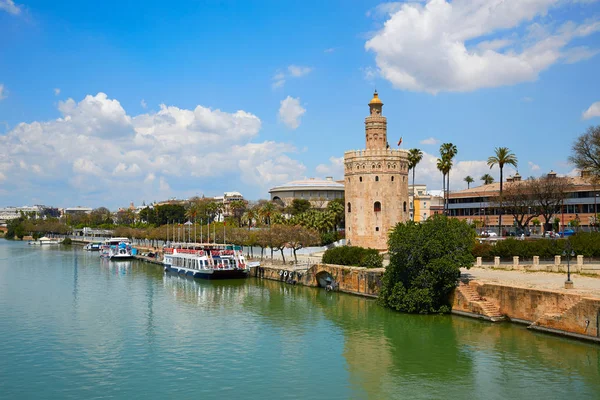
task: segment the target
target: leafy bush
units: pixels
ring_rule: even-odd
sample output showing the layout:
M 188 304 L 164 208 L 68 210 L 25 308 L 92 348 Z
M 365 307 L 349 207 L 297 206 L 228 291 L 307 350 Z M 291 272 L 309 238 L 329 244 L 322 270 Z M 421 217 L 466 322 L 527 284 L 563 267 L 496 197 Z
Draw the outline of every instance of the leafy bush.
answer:
M 472 253 L 475 242 L 475 231 L 465 222 L 440 215 L 436 215 L 417 225 L 411 221 L 397 225 L 390 235 L 388 243 L 390 254 L 390 264 L 386 269 L 379 297 L 380 304 L 399 311 L 424 314 L 436 312 L 449 312 L 451 308 L 449 297 L 455 288 L 460 275 L 460 267 L 470 268 L 474 260 Z
M 382 268 L 383 266 L 383 255 L 376 253 L 371 253 L 367 254 L 360 260 L 359 265 L 360 267 L 371 268 Z
M 328 249 L 323 256 L 323 263 L 329 264 L 355 266 L 360 266 L 370 268 L 382 267 L 383 258 L 377 250 L 364 248 L 355 246 L 341 246 Z
M 325 232 L 327 233 L 322 233 L 320 234 L 321 246 L 325 246 L 335 242 L 339 239 L 337 233 L 338 232 Z
M 70 245 L 72 244 L 72 240 L 71 239 L 67 237 L 68 238 L 65 238 L 62 242 L 62 244 L 66 245 Z

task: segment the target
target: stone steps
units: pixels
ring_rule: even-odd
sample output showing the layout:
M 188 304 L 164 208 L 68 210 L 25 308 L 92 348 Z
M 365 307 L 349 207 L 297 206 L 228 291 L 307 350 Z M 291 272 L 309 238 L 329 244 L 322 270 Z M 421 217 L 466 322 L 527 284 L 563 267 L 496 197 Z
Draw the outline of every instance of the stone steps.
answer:
M 484 298 L 480 296 L 476 289 L 468 285 L 461 282 L 459 285 L 459 290 L 464 297 L 470 302 L 477 304 L 481 308 L 483 315 L 489 319 L 494 322 L 504 320 L 505 316 L 500 312 L 499 307 L 488 301 Z

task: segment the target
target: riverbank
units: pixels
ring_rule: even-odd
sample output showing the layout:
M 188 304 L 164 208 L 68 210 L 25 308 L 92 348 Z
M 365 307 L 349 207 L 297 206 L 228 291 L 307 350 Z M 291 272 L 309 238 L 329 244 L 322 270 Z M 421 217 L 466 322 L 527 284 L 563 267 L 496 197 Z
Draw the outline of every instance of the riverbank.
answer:
M 564 289 L 565 274 L 542 272 L 531 272 L 519 270 L 501 270 L 475 267 L 468 270 L 463 268 L 461 281 L 452 297 L 452 313 L 459 315 L 495 322 L 508 321 L 527 325 L 529 329 L 542 331 L 600 343 L 600 278 L 573 274 L 574 289 Z M 297 285 L 325 288 L 330 282 L 333 290 L 371 298 L 377 298 L 385 269 L 372 269 L 322 264 L 319 257 L 299 257 L 299 264 L 271 264 L 269 260 L 262 260 L 260 267 L 251 269 L 250 276 Z M 138 252 L 137 259 L 162 266 L 162 258 L 159 252 L 158 258 L 143 256 L 158 249 L 151 247 L 136 246 Z

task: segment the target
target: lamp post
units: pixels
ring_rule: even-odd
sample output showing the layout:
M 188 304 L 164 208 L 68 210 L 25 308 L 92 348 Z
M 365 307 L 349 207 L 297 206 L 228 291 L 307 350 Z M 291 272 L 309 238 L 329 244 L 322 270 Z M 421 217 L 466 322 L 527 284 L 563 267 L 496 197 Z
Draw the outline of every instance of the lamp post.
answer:
M 571 281 L 570 274 L 570 258 L 575 256 L 575 253 L 572 248 L 571 245 L 570 241 L 567 241 L 565 250 L 562 253 L 562 257 L 566 256 L 568 265 L 567 266 L 567 279 L 565 282 L 564 288 L 569 289 L 573 288 L 573 282 Z

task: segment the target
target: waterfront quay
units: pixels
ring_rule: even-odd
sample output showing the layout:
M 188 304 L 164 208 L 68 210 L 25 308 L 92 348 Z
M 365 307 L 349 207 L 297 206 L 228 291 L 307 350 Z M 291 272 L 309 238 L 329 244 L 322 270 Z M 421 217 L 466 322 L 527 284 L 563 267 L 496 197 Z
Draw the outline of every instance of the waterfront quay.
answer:
M 507 321 L 524 324 L 531 329 L 600 343 L 600 277 L 572 274 L 576 286 L 572 289 L 565 289 L 560 260 L 547 266 L 547 272 L 541 271 L 531 272 L 521 264 L 521 269 L 495 268 L 502 265 L 484 265 L 479 259 L 473 269 L 461 269 L 461 279 L 452 297 L 452 313 L 463 316 L 495 322 Z M 330 282 L 330 290 L 377 299 L 385 268 L 370 269 L 357 267 L 322 264 L 320 254 L 300 256 L 298 263 L 256 258 L 260 265 L 251 269 L 250 276 L 259 279 L 278 281 L 285 285 L 296 285 L 326 289 Z M 159 248 L 138 246 L 137 259 L 162 266 L 162 253 Z M 587 270 L 578 269 L 574 263 L 573 271 L 597 271 L 596 265 L 586 265 Z M 147 257 L 147 253 L 153 253 L 154 257 Z

